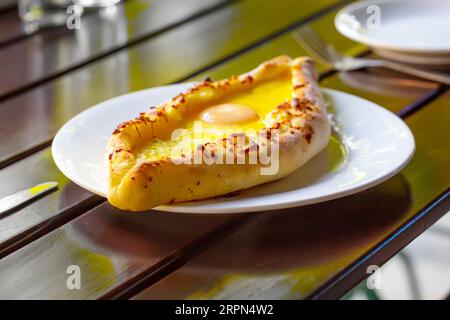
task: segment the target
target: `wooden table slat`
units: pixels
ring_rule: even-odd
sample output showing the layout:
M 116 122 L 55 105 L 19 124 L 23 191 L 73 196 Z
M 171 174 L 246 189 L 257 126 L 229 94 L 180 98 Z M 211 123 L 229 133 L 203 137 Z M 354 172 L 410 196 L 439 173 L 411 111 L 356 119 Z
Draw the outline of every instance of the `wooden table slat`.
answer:
M 9 182 L 0 184 L 0 197 L 10 194 L 12 190 L 22 190 L 45 181 L 58 181 L 58 190 L 16 211 L 0 216 L 0 258 L 23 246 L 32 240 L 65 223 L 103 201 L 103 198 L 96 196 L 71 182 L 59 171 L 53 162 L 50 149 L 46 149 L 31 156 L 24 161 L 20 161 L 0 171 L 0 180 Z
M 404 248 L 414 239 L 423 233 L 448 212 L 450 205 L 450 188 L 433 200 L 433 201 L 395 230 L 384 239 L 373 246 L 353 263 L 352 263 L 325 283 L 307 298 L 312 299 L 339 299 L 369 275 L 367 271 L 369 266 L 381 266 Z
M 135 296 L 133 299 L 303 299 L 338 270 L 346 266 L 374 242 L 379 234 L 388 232 L 403 219 L 409 207 L 408 185 L 400 175 L 377 187 L 352 196 L 308 206 L 258 214 L 258 218 L 168 276 Z M 392 210 L 386 210 L 386 203 L 390 204 Z
M 9 9 L 4 11 L 1 6 L 4 3 L 0 4 L 0 48 L 4 47 L 10 44 L 15 41 L 22 39 L 26 36 L 24 31 L 22 27 L 21 21 L 18 14 L 18 11 Z
M 174 255 L 194 240 L 220 224 L 233 217 L 229 215 L 191 215 L 153 212 L 141 213 L 125 213 L 114 209 L 108 203 L 104 203 L 62 227 L 8 256 L 0 261 L 0 298 L 8 299 L 92 299 L 101 297 L 110 291 L 136 281 L 140 275 L 149 273 L 159 268 Z M 66 285 L 70 275 L 67 271 L 70 266 L 80 269 L 81 285 L 80 290 L 71 290 Z
M 34 36 L 4 48 L 0 53 L 0 63 L 4 66 L 0 81 L 0 100 L 30 89 L 41 83 L 114 53 L 133 44 L 139 43 L 166 31 L 179 26 L 180 20 L 190 22 L 192 17 L 198 17 L 198 12 L 204 12 L 203 17 L 212 10 L 207 8 L 220 8 L 227 4 L 234 6 L 234 0 L 214 0 L 210 1 L 196 0 L 188 0 L 180 2 L 175 0 L 159 0 L 151 2 L 142 0 L 126 2 L 115 11 L 113 16 L 102 15 L 101 13 L 87 15 L 81 20 L 81 29 L 67 32 L 66 28 L 56 28 L 44 33 L 39 33 Z M 291 0 L 284 0 L 277 8 L 263 0 L 249 0 L 242 3 L 237 3 L 236 6 L 247 7 L 252 13 L 259 12 L 246 18 L 256 22 L 269 14 L 284 18 L 275 20 L 270 24 L 260 24 L 258 29 L 263 38 L 266 30 L 275 30 L 294 22 L 298 19 L 336 2 L 338 0 L 320 0 L 308 5 L 300 5 Z M 12 66 L 4 62 L 10 61 L 13 57 L 23 59 L 23 64 Z M 233 12 L 245 13 L 246 10 L 239 8 Z M 301 7 L 300 11 L 287 9 Z
M 4 99 L 24 91 L 45 81 L 93 61 L 127 46 L 131 43 L 135 43 L 157 35 L 178 26 L 183 22 L 187 22 L 199 16 L 200 13 L 206 14 L 227 4 L 233 3 L 233 1 L 223 0 L 213 0 L 209 1 L 197 0 L 185 0 L 181 2 L 174 0 L 135 0 L 121 3 L 115 7 L 115 10 L 103 10 L 82 16 L 79 30 L 68 30 L 65 26 L 61 27 L 48 29 L 44 32 L 40 32 L 3 48 L 0 52 L 0 65 L 2 65 L 2 73 L 0 77 L 0 100 Z M 10 64 L 11 59 L 21 59 L 21 64 Z
M 12 10 L 16 10 L 15 9 L 17 6 L 17 0 L 2 0 L 1 4 L 0 5 L 0 11 L 1 13 Z

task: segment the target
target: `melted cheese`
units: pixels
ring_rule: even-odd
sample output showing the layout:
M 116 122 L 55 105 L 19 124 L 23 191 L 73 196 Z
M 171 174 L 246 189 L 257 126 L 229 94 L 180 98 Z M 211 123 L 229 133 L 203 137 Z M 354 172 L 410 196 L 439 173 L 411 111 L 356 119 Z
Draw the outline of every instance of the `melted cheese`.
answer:
M 199 144 L 220 139 L 227 135 L 234 133 L 246 132 L 250 130 L 256 132 L 260 129 L 266 127 L 264 120 L 267 114 L 272 111 L 280 104 L 288 99 L 292 99 L 292 85 L 290 76 L 286 74 L 275 79 L 271 79 L 265 82 L 259 84 L 250 89 L 228 95 L 208 106 L 196 114 L 191 115 L 183 126 L 186 129 L 184 134 L 175 141 L 169 140 L 156 140 L 147 146 L 140 152 L 140 156 L 144 159 L 155 159 L 165 156 L 173 155 L 174 146 L 180 148 L 181 143 L 186 146 L 186 141 L 182 140 L 187 136 L 192 137 L 188 147 L 193 148 Z M 201 121 L 202 131 L 202 135 L 199 140 L 192 140 L 194 136 L 194 123 Z

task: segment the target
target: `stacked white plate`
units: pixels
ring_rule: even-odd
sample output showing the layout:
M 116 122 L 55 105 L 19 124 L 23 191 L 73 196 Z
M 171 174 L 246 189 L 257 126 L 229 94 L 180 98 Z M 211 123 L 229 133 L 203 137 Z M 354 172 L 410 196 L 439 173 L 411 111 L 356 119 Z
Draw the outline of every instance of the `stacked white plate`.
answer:
M 337 15 L 335 21 L 336 27 L 340 33 L 353 40 L 364 44 L 372 48 L 374 52 L 383 57 L 401 62 L 429 66 L 450 66 L 450 0 L 368 0 L 354 3 L 342 9 Z

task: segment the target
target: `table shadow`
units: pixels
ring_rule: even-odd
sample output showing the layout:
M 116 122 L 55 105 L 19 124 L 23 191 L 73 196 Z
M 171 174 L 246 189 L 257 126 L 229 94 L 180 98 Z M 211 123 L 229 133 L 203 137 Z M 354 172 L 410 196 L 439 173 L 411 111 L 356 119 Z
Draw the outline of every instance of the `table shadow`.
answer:
M 400 174 L 378 186 L 354 195 L 322 203 L 300 207 L 259 213 L 248 213 L 255 218 L 249 223 L 200 255 L 189 263 L 189 268 L 208 270 L 219 270 L 251 272 L 270 272 L 322 264 L 378 242 L 405 220 L 412 200 L 409 185 Z M 94 214 L 88 215 L 73 222 L 70 231 L 72 237 L 78 244 L 96 252 L 110 256 L 133 257 L 133 259 L 147 259 L 174 249 L 174 243 L 186 243 L 200 235 L 198 230 L 204 230 L 205 225 L 221 224 L 233 215 L 198 215 L 152 211 L 144 213 L 132 213 L 119 211 L 106 204 Z

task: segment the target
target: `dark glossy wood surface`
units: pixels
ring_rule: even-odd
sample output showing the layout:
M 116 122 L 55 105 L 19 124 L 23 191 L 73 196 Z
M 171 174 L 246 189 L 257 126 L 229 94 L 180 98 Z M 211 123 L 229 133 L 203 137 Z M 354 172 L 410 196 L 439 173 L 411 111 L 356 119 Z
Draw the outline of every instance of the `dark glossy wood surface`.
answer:
M 278 214 L 266 213 L 219 244 L 169 276 L 135 296 L 135 299 L 153 299 L 218 298 L 295 299 L 308 297 L 319 287 L 324 286 L 349 265 L 357 264 L 385 239 L 401 226 L 406 226 L 419 210 L 426 207 L 436 196 L 448 190 L 450 178 L 450 156 L 443 157 L 439 150 L 450 150 L 449 136 L 441 134 L 450 122 L 449 96 L 434 101 L 429 107 L 416 113 L 407 122 L 416 137 L 417 151 L 412 161 L 402 173 L 375 188 L 352 196 L 320 204 L 288 210 L 277 210 Z M 353 91 L 334 77 L 326 80 L 330 87 L 352 92 Z M 356 283 L 368 275 L 361 272 Z M 358 94 L 364 97 L 364 91 L 357 89 Z M 373 98 L 378 97 L 372 92 L 368 93 Z M 434 122 L 433 128 L 429 127 L 429 122 Z M 161 290 L 168 286 L 171 290 Z M 268 286 L 270 290 L 260 290 Z M 331 295 L 334 299 L 340 295 Z M 402 108 L 398 105 L 392 109 Z
M 22 91 L 45 80 L 72 69 L 95 60 L 126 46 L 156 35 L 173 28 L 182 22 L 187 22 L 202 12 L 207 13 L 219 5 L 226 3 L 226 0 L 213 0 L 209 1 L 197 0 L 186 0 L 181 2 L 174 0 L 130 0 L 119 4 L 113 8 L 109 8 L 98 12 L 82 16 L 79 30 L 69 31 L 65 26 L 57 28 L 49 29 L 45 32 L 39 32 L 32 36 L 3 48 L 0 52 L 0 65 L 2 65 L 2 74 L 0 78 L 0 98 Z M 22 63 L 18 64 L 7 63 L 13 59 L 20 59 Z
M 14 9 L 16 8 L 17 0 L 3 0 L 0 5 L 0 12 L 13 10 Z
M 243 10 L 240 16 L 251 17 L 250 0 L 244 6 L 240 3 L 236 3 L 236 8 L 230 7 L 221 9 L 207 17 L 197 19 L 191 23 L 192 30 L 185 31 L 185 25 L 182 30 L 168 31 L 157 39 L 149 40 L 142 49 L 133 49 L 116 57 L 111 57 L 57 79 L 30 92 L 23 94 L 0 105 L 0 132 L 5 139 L 0 146 L 0 152 L 8 148 L 16 152 L 9 158 L 15 161 L 14 155 L 19 154 L 23 155 L 34 154 L 1 170 L 6 178 L 16 177 L 12 183 L 2 184 L 0 188 L 0 196 L 5 196 L 39 181 L 55 180 L 60 183 L 60 190 L 48 197 L 44 198 L 12 215 L 0 220 L 0 229 L 7 230 L 0 238 L 0 250 L 5 254 L 11 251 L 12 240 L 19 239 L 48 220 L 44 225 L 50 230 L 60 225 L 59 214 L 70 209 L 69 214 L 82 214 L 85 203 L 94 203 L 99 200 L 91 194 L 71 184 L 55 167 L 48 147 L 37 153 L 35 149 L 49 144 L 56 130 L 71 117 L 86 108 L 105 99 L 124 93 L 131 89 L 139 89 L 148 86 L 173 82 L 182 77 L 192 73 L 224 55 L 223 49 L 228 48 L 225 53 L 231 53 L 252 41 L 259 35 L 253 28 L 264 23 L 262 19 L 252 20 L 247 23 L 249 38 L 229 38 L 224 30 L 232 28 L 237 33 L 236 27 L 230 26 L 229 16 L 235 11 Z M 219 51 L 205 51 L 203 46 L 191 47 L 190 53 L 176 52 L 171 56 L 171 47 L 174 51 L 178 45 L 188 46 L 191 41 L 188 34 L 212 41 L 217 37 L 222 37 L 228 46 Z M 179 64 L 181 60 L 180 54 L 190 58 L 191 64 Z M 153 63 L 159 54 L 163 54 L 167 62 Z M 290 46 L 296 49 L 297 55 L 305 53 L 293 41 Z M 23 123 L 22 130 L 17 130 L 16 124 L 19 120 Z M 65 191 L 65 187 L 71 187 L 69 199 Z M 40 234 L 31 234 L 26 240 L 33 239 Z M 29 219 L 30 212 L 34 213 L 37 219 Z M 24 170 L 31 167 L 40 168 L 40 170 Z M 80 90 L 83 92 L 82 97 L 76 93 Z M 52 201 L 55 205 L 49 206 L 48 201 Z M 43 135 L 47 140 L 40 140 Z M 154 51 L 160 47 L 159 52 Z M 217 18 L 223 23 L 218 23 Z
M 0 103 L 0 135 L 6 139 L 0 146 L 0 167 L 16 160 L 28 151 L 50 145 L 52 137 L 62 124 L 79 112 L 106 99 L 128 92 L 178 81 L 184 79 L 245 48 L 249 47 L 262 38 L 289 26 L 296 21 L 335 1 L 318 1 L 313 4 L 295 5 L 302 10 L 289 10 L 296 1 L 288 0 L 284 6 L 271 8 L 269 0 L 249 0 L 220 8 L 208 15 L 201 17 L 182 26 L 166 32 L 130 49 L 113 54 L 91 65 L 83 67 L 36 88 Z M 273 13 L 283 18 L 269 24 L 265 23 Z M 18 121 L 25 123 L 22 131 L 15 130 Z M 191 41 L 196 38 L 202 39 L 202 42 Z M 61 51 L 62 59 L 68 58 Z M 5 82 L 11 82 L 5 75 Z
M 0 197 L 6 196 L 14 191 L 22 190 L 45 181 L 55 181 L 59 183 L 58 190 L 26 206 L 7 215 L 2 215 L 0 219 L 0 258 L 15 249 L 18 245 L 22 246 L 31 240 L 56 227 L 81 214 L 89 208 L 103 201 L 101 197 L 96 196 L 72 183 L 58 170 L 53 162 L 50 149 L 45 149 L 0 171 L 0 180 L 8 183 L 0 183 Z
M 17 40 L 25 37 L 26 35 L 22 27 L 20 19 L 18 15 L 17 9 L 11 9 L 2 11 L 2 4 L 7 8 L 7 6 L 1 2 L 0 7 L 0 18 L 2 27 L 0 30 L 0 48 L 12 43 Z
M 46 30 L 21 38 L 10 10 L 0 14 L 11 18 L 0 20 L 0 26 L 11 25 L 11 33 L 0 33 L 5 45 L 0 51 L 0 61 L 10 61 L 0 79 L 0 157 L 0 197 L 47 180 L 59 181 L 58 190 L 0 219 L 0 298 L 58 298 L 63 299 L 160 298 L 338 298 L 368 275 L 365 270 L 368 264 L 381 264 L 421 233 L 449 209 L 450 153 L 448 126 L 450 122 L 449 96 L 439 84 L 415 80 L 385 71 L 369 70 L 340 74 L 329 73 L 326 66 L 318 65 L 324 75 L 323 86 L 355 94 L 380 104 L 404 117 L 415 134 L 417 145 L 416 155 L 405 170 L 385 183 L 359 194 L 320 204 L 271 212 L 228 215 L 186 215 L 153 211 L 137 214 L 120 212 L 96 196 L 73 184 L 57 170 L 52 160 L 49 146 L 56 131 L 72 116 L 101 101 L 127 92 L 178 81 L 203 79 L 207 76 L 217 79 L 247 71 L 262 61 L 279 54 L 302 55 L 307 54 L 290 36 L 295 27 L 308 23 L 340 51 L 355 55 L 367 49 L 340 36 L 332 26 L 337 0 L 306 2 L 287 0 L 205 1 L 189 0 L 176 7 L 174 1 L 130 0 L 117 7 L 114 20 L 102 14 L 93 14 L 82 18 L 89 28 L 75 33 L 59 28 Z M 82 290 L 67 290 L 67 268 L 71 265 L 79 266 L 82 274 Z
M 255 220 L 167 277 L 135 296 L 134 299 L 303 299 L 344 267 L 353 261 L 378 240 L 379 236 L 388 233 L 406 218 L 412 202 L 408 184 L 402 176 L 398 176 L 377 187 L 359 194 L 320 204 L 259 214 Z
M 170 261 L 172 256 L 179 254 L 197 238 L 233 216 L 212 216 L 168 214 L 161 214 L 157 212 L 148 212 L 144 214 L 137 214 L 120 212 L 105 203 L 35 242 L 9 256 L 1 262 L 2 266 L 0 276 L 2 298 L 29 299 L 74 299 L 98 298 L 112 290 L 120 290 L 124 284 L 136 282 L 144 274 L 155 272 Z M 79 266 L 82 271 L 81 290 L 67 290 L 66 283 L 67 275 L 66 270 L 71 265 Z

